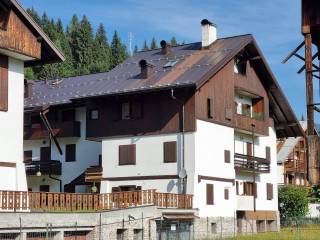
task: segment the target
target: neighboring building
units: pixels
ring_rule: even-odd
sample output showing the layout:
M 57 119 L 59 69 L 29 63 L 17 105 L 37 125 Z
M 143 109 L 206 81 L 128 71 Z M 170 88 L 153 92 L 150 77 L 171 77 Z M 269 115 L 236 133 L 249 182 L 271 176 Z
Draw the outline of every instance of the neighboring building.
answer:
M 307 178 L 308 171 L 307 170 L 307 142 L 305 136 L 296 137 L 296 138 L 292 137 L 285 139 L 279 139 L 277 143 L 278 175 L 278 185 L 285 185 L 289 184 L 291 185 L 308 186 L 309 184 Z M 307 121 L 301 121 L 300 124 L 303 130 L 306 131 L 307 129 Z M 319 135 L 315 128 L 315 135 Z
M 25 100 L 24 142 L 24 153 L 28 186 L 29 191 L 62 192 L 91 192 L 92 183 L 85 182 L 85 174 L 86 170 L 90 171 L 90 167 L 102 165 L 99 161 L 101 154 L 101 143 L 96 141 L 90 141 L 86 140 L 86 107 L 82 104 L 76 103 L 72 103 L 70 99 L 74 97 L 72 87 L 62 87 L 63 84 L 68 82 L 68 78 L 59 82 L 55 80 L 51 81 L 38 81 L 28 84 Z M 58 149 L 54 142 L 50 140 L 48 131 L 41 117 L 41 111 L 45 106 L 49 106 L 49 111 L 46 116 L 54 134 L 62 151 L 61 155 Z M 59 96 L 59 101 L 52 101 L 52 95 Z M 39 99 L 40 95 L 45 96 L 45 99 Z
M 0 190 L 26 191 L 27 189 L 25 170 L 23 162 L 23 107 L 24 85 L 24 67 L 34 65 L 64 60 L 63 56 L 41 29 L 15 0 L 1 0 L 0 7 L 0 144 L 1 148 L 0 163 Z
M 63 79 L 53 87 L 43 84 L 49 91 L 36 91 L 37 103 L 45 102 L 53 105 L 71 101 L 72 103 L 86 106 L 86 140 L 102 141 L 102 174 L 100 169 L 96 172 L 96 176 L 87 180 L 101 183 L 101 193 L 147 189 L 155 189 L 160 192 L 193 194 L 193 207 L 199 209 L 200 225 L 214 227 L 216 217 L 222 217 L 233 222 L 236 216 L 238 220 L 238 232 L 246 231 L 244 221 L 254 222 L 253 229 L 259 231 L 277 229 L 278 224 L 277 179 L 277 160 L 276 138 L 282 138 L 302 136 L 303 132 L 288 102 L 252 36 L 248 35 L 217 39 L 215 26 L 207 20 L 202 20 L 202 42 L 188 44 L 172 47 L 163 40 L 160 49 L 140 52 L 127 60 L 108 73 L 104 73 Z M 165 224 L 161 223 L 158 227 L 170 226 L 171 220 L 167 219 Z M 30 103 L 30 108 L 43 105 Z M 66 101 L 63 96 L 69 96 Z

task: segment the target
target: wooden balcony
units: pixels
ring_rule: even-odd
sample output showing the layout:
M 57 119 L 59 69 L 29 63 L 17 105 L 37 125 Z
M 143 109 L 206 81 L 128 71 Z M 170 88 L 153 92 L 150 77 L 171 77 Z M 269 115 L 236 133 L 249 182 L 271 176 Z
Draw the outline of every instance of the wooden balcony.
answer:
M 62 165 L 60 161 L 55 160 L 51 160 L 49 161 L 29 161 L 25 162 L 26 173 L 28 176 L 32 176 L 36 175 L 37 172 L 40 171 L 42 175 L 61 175 L 61 173 Z
M 85 172 L 85 181 L 88 182 L 100 182 L 102 178 L 103 172 L 103 168 L 100 166 L 92 166 L 88 168 L 87 168 Z
M 286 161 L 284 164 L 284 172 L 287 173 L 307 173 L 306 163 L 303 161 L 296 160 L 292 160 L 290 161 Z
M 241 115 L 236 113 L 234 114 L 235 124 L 235 128 L 246 132 L 247 133 L 251 134 L 252 130 L 252 124 L 256 125 L 255 126 L 254 130 L 255 134 L 266 136 L 268 135 L 268 130 L 269 122 L 267 121 L 256 119 L 245 115 Z
M 88 194 L 66 193 L 36 192 L 0 191 L 0 211 L 13 211 L 17 212 L 21 211 L 42 212 L 92 212 L 114 210 L 133 207 L 154 206 L 162 208 L 183 209 L 192 209 L 193 201 L 193 195 L 183 194 L 159 193 L 154 190 L 141 190 L 143 191 L 122 192 L 99 194 Z
M 248 172 L 267 173 L 271 172 L 270 171 L 270 161 L 264 158 L 255 157 L 236 153 L 234 157 L 234 166 L 236 170 Z
M 80 131 L 80 122 L 76 121 L 71 121 L 67 122 L 64 122 L 52 123 L 51 126 L 56 137 L 79 137 L 81 136 Z M 24 127 L 24 140 L 38 140 L 48 138 L 48 132 L 44 125 L 42 124 L 32 124 L 34 125 Z

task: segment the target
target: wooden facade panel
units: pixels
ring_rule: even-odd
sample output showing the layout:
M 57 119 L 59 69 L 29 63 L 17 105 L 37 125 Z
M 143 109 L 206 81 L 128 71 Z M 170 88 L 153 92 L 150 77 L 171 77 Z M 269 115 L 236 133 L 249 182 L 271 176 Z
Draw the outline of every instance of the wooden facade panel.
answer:
M 7 111 L 8 109 L 8 57 L 3 55 L 0 55 L 0 111 Z
M 0 29 L 0 48 L 6 49 L 12 51 L 31 57 L 37 59 L 41 59 L 41 43 L 37 39 L 37 38 L 29 29 L 19 18 L 14 11 L 10 11 L 9 17 L 6 29 Z
M 227 116 L 228 111 L 233 110 L 234 98 L 234 85 L 233 78 L 234 80 L 233 65 L 233 61 L 231 61 L 221 70 L 207 82 L 197 91 L 195 95 L 196 110 L 196 118 L 199 119 L 210 122 L 215 122 L 230 125 L 232 125 L 232 116 Z M 208 98 L 211 102 L 210 110 L 212 115 L 208 117 Z
M 86 132 L 88 138 L 96 138 L 120 136 L 130 136 L 147 135 L 169 133 L 176 133 L 182 131 L 182 104 L 179 102 L 181 100 L 185 102 L 185 131 L 190 132 L 195 131 L 195 101 L 193 95 L 193 90 L 189 89 L 180 89 L 174 91 L 174 95 L 179 101 L 175 100 L 171 96 L 171 91 L 164 91 L 152 93 L 126 96 L 111 97 L 88 103 L 87 109 L 92 109 L 94 108 L 99 110 L 99 119 L 95 120 L 90 120 L 89 110 L 87 113 Z M 141 118 L 137 119 L 122 120 L 113 116 L 118 115 L 119 105 L 124 101 L 141 102 L 141 105 L 143 114 Z

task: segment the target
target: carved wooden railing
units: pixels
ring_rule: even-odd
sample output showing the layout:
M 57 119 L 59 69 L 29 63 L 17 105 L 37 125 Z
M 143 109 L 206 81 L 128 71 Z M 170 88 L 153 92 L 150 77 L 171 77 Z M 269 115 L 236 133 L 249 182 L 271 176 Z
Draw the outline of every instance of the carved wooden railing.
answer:
M 147 206 L 151 205 L 160 207 L 190 209 L 192 208 L 192 195 L 182 194 L 159 193 L 154 190 L 141 190 L 143 191 L 119 192 L 102 194 L 64 193 L 40 192 L 1 191 L 0 192 L 0 211 L 22 211 L 45 212 L 84 212 L 121 209 L 132 207 Z

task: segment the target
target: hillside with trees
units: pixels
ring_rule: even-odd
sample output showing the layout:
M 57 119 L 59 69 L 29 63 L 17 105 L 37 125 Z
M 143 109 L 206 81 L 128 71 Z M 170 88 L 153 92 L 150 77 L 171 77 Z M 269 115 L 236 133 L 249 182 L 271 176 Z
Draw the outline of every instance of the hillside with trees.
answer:
M 26 10 L 40 26 L 55 44 L 63 53 L 66 58 L 66 62 L 44 65 L 25 69 L 25 77 L 32 80 L 39 79 L 39 80 L 52 79 L 95 73 L 105 72 L 110 70 L 125 60 L 129 55 L 126 46 L 122 41 L 117 31 L 114 32 L 110 43 L 104 26 L 102 22 L 95 33 L 92 26 L 85 14 L 80 20 L 77 15 L 73 15 L 68 25 L 64 26 L 61 19 L 55 20 L 44 13 L 40 16 L 33 7 Z M 158 48 L 158 43 L 153 36 L 149 46 L 145 40 L 141 50 L 146 50 Z M 170 42 L 174 46 L 178 44 L 174 36 Z M 136 44 L 132 53 L 138 53 L 139 49 Z

